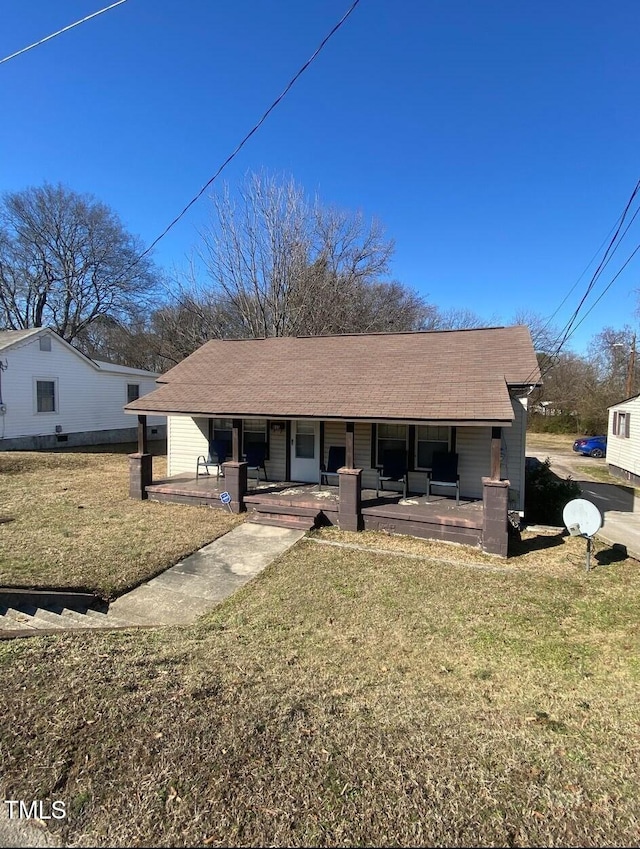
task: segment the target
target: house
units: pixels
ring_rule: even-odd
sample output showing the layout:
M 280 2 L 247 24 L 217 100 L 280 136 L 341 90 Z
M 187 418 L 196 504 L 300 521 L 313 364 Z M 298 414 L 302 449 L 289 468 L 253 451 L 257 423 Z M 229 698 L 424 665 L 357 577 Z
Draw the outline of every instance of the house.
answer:
M 609 408 L 607 443 L 607 459 L 609 470 L 613 475 L 624 479 L 636 485 L 640 485 L 640 394 L 620 402 Z
M 528 327 L 516 326 L 453 331 L 389 333 L 210 341 L 158 379 L 158 389 L 126 406 L 144 425 L 144 415 L 167 415 L 168 481 L 152 484 L 143 444 L 132 460 L 132 495 L 162 500 L 179 499 L 178 480 L 182 480 L 182 498 L 205 504 L 204 487 L 213 483 L 197 476 L 197 457 L 207 454 L 212 443 L 226 441 L 232 448 L 232 459 L 226 466 L 225 486 L 233 497 L 233 509 L 252 507 L 266 514 L 261 486 L 247 494 L 242 461 L 249 444 L 266 444 L 266 471 L 269 482 L 308 484 L 305 509 L 312 510 L 320 503 L 319 476 L 331 446 L 345 446 L 346 460 L 333 506 L 323 492 L 323 520 L 346 526 L 404 531 L 483 544 L 482 518 L 470 508 L 486 502 L 488 488 L 499 489 L 504 508 L 499 518 L 501 546 L 506 545 L 507 509 L 523 515 L 526 413 L 528 396 L 541 378 Z M 454 500 L 440 498 L 440 513 L 424 528 L 424 518 L 435 499 L 426 496 L 433 458 L 438 452 L 458 455 L 460 514 L 445 513 Z M 377 470 L 385 452 L 394 449 L 407 456 L 409 498 L 380 499 Z M 281 495 L 281 519 L 287 506 L 302 510 L 301 502 L 285 504 Z M 238 474 L 241 492 L 231 492 Z M 291 509 L 287 518 L 292 522 L 300 514 Z
M 123 405 L 154 389 L 157 373 L 91 360 L 47 327 L 33 329 L 0 331 L 0 450 L 20 450 L 49 449 L 65 444 L 69 446 L 132 441 L 136 439 L 137 430 L 123 410 Z M 166 432 L 166 419 L 160 415 L 148 420 L 149 438 L 163 438 Z

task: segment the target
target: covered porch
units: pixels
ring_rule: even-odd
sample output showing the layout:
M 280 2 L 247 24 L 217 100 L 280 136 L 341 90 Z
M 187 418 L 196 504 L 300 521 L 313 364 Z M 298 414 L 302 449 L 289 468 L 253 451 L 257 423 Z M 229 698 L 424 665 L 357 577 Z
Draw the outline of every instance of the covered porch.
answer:
M 379 530 L 470 544 L 505 555 L 507 546 L 507 517 L 509 481 L 500 479 L 500 428 L 489 429 L 490 442 L 486 443 L 490 461 L 490 474 L 478 481 L 481 491 L 470 496 L 461 491 L 459 505 L 451 494 L 425 493 L 426 474 L 418 469 L 410 480 L 407 497 L 397 489 L 375 489 L 377 474 L 370 469 L 357 467 L 356 460 L 362 460 L 363 452 L 357 453 L 356 434 L 366 433 L 362 424 L 343 422 L 341 435 L 344 447 L 344 465 L 334 473 L 329 485 L 286 478 L 268 482 L 248 475 L 248 465 L 242 454 L 242 420 L 233 420 L 231 431 L 231 459 L 223 463 L 224 476 L 184 472 L 158 481 L 153 479 L 151 458 L 147 453 L 145 416 L 139 417 L 139 452 L 131 456 L 131 497 L 209 506 L 236 512 L 249 512 L 251 521 L 309 529 L 332 524 L 346 530 Z M 288 437 L 292 428 L 285 424 L 284 433 Z M 320 458 L 326 454 L 322 439 Z M 370 442 L 366 447 L 373 454 Z

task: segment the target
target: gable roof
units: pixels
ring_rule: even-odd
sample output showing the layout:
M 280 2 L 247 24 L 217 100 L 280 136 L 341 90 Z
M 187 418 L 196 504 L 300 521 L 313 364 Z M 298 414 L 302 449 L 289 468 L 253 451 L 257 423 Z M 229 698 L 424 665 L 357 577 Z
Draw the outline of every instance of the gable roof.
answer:
M 156 377 L 158 373 L 96 360 L 90 358 L 65 340 L 52 329 L 43 327 L 20 330 L 0 330 L 0 351 L 6 350 L 26 340 L 42 335 L 49 335 L 53 337 L 64 347 L 95 369 L 104 372 L 151 377 Z
M 32 336 L 38 335 L 39 333 L 43 332 L 43 328 L 30 328 L 32 329 L 16 330 L 0 330 L 0 351 L 8 348 Z
M 304 418 L 509 423 L 514 419 L 508 387 L 538 384 L 541 376 L 527 326 L 473 329 L 472 330 L 309 337 L 280 337 L 264 339 L 210 341 L 158 379 L 159 388 L 126 406 L 129 412 L 200 415 L 226 417 Z

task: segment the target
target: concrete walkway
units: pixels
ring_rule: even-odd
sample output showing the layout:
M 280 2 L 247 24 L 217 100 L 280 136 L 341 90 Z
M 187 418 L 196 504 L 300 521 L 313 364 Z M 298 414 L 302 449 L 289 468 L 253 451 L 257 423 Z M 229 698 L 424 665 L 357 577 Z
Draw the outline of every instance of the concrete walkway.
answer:
M 159 625 L 188 624 L 217 605 L 258 574 L 269 564 L 305 535 L 299 530 L 244 523 L 169 569 L 157 577 L 122 596 L 111 604 L 104 618 L 106 627 L 112 622 L 154 626 Z M 1 805 L 0 810 L 0 847 L 52 847 L 60 845 L 55 837 L 33 823 L 9 818 L 7 805 Z
M 188 624 L 217 605 L 258 574 L 275 559 L 286 551 L 304 535 L 304 531 L 249 523 L 245 522 L 148 582 L 123 595 L 111 604 L 105 618 L 108 626 L 110 617 L 115 621 L 141 625 L 161 625 Z

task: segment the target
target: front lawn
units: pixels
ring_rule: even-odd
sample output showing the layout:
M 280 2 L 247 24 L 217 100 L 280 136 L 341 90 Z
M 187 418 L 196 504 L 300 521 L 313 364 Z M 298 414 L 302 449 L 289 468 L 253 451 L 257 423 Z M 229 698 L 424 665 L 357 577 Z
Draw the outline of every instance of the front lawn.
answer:
M 72 634 L 0 643 L 3 723 L 0 727 L 0 794 L 9 799 L 64 800 L 68 819 L 50 823 L 67 845 L 128 846 L 472 845 L 559 846 L 637 845 L 640 833 L 640 667 L 638 663 L 640 582 L 635 560 L 614 561 L 601 546 L 595 571 L 584 572 L 584 539 L 524 535 L 522 556 L 504 561 L 467 549 L 373 534 L 348 534 L 331 530 L 314 535 L 332 545 L 302 541 L 196 626 L 135 632 Z M 388 551 L 339 547 L 344 544 Z
M 0 452 L 0 586 L 83 589 L 111 597 L 147 579 L 234 527 L 241 519 L 223 510 L 135 501 L 128 497 L 129 474 L 127 456 L 115 447 L 61 452 Z M 154 476 L 159 477 L 166 473 L 166 457 L 154 457 Z

